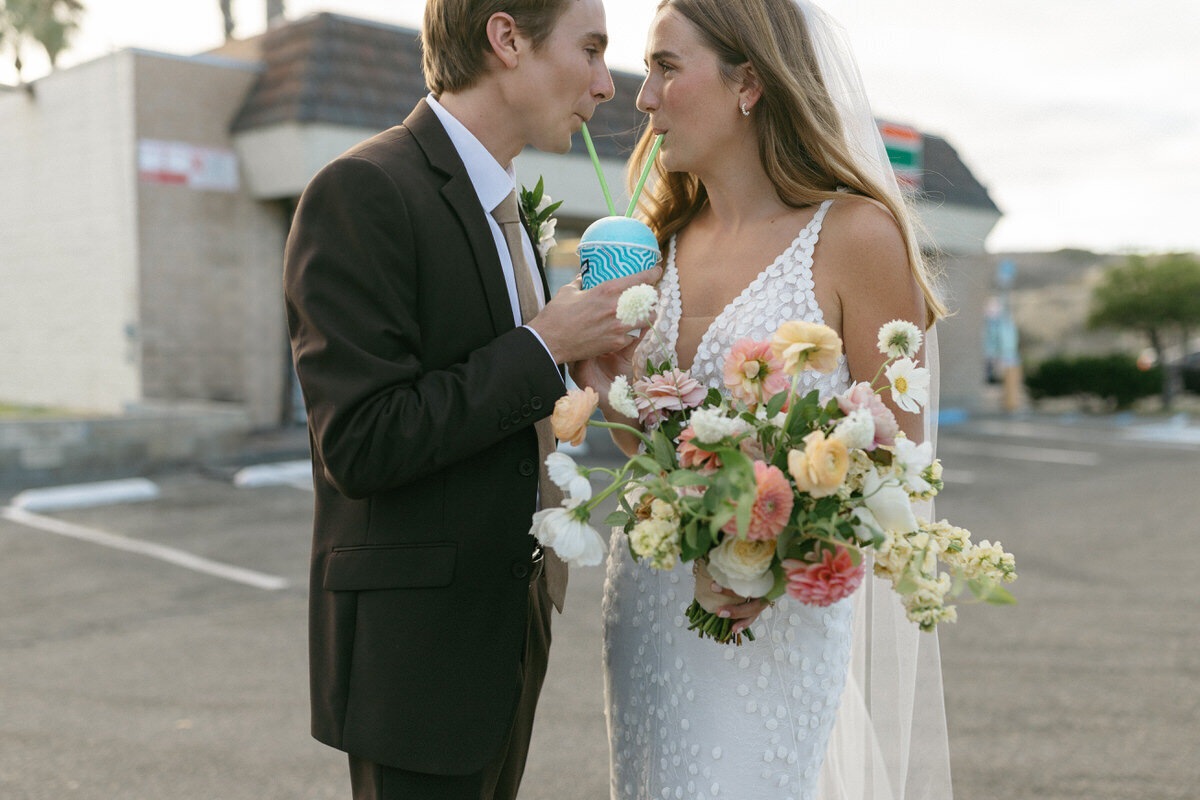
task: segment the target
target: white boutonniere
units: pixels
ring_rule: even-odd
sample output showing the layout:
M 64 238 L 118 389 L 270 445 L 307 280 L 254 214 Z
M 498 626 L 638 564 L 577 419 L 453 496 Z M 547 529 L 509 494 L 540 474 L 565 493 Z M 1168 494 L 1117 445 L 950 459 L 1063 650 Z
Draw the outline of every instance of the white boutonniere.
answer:
M 548 253 L 557 243 L 555 236 L 557 221 L 552 215 L 561 206 L 562 201 L 554 202 L 550 196 L 544 193 L 543 180 L 540 176 L 536 186 L 532 191 L 521 186 L 520 195 L 521 208 L 530 227 L 531 236 L 537 247 L 541 257 L 545 259 Z

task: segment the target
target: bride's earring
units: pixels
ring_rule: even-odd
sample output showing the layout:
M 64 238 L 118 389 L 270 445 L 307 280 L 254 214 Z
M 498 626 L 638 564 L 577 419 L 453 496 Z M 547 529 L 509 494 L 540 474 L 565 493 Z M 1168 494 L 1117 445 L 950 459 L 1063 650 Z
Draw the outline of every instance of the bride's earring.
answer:
M 746 103 L 741 103 L 741 113 L 745 116 L 750 116 L 750 111 Z

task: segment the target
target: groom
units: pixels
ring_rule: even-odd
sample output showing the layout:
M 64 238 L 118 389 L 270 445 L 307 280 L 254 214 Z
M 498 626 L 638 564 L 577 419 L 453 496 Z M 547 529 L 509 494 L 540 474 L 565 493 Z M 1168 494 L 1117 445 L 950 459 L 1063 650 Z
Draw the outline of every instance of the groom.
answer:
M 550 603 L 561 610 L 567 569 L 551 552 L 538 551 L 528 532 L 538 501 L 557 501 L 540 462 L 554 444 L 546 419 L 565 390 L 560 365 L 624 348 L 629 328 L 615 319 L 616 299 L 625 287 L 657 278 L 658 270 L 584 292 L 571 283 L 550 300 L 542 266 L 517 209 L 512 161 L 526 145 L 565 154 L 573 134 L 614 91 L 603 57 L 607 41 L 602 0 L 427 0 L 422 38 L 425 79 L 432 92 L 402 124 L 357 146 L 321 170 L 301 197 L 286 250 L 284 284 L 294 360 L 306 403 L 314 468 L 315 516 L 310 591 L 310 672 L 313 736 L 348 753 L 354 798 L 514 798 L 522 775 L 550 639 Z

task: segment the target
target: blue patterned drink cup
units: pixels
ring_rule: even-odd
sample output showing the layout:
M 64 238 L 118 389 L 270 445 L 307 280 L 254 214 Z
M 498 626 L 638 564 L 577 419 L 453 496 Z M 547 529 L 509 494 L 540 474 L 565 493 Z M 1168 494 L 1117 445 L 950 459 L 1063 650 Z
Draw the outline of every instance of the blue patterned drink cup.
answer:
M 601 219 L 589 226 L 581 238 L 577 250 L 581 263 L 582 284 L 584 289 L 589 289 L 605 281 L 634 274 L 652 268 L 659 262 L 661 255 L 656 237 L 648 226 L 637 220 L 628 217 L 610 216 Z

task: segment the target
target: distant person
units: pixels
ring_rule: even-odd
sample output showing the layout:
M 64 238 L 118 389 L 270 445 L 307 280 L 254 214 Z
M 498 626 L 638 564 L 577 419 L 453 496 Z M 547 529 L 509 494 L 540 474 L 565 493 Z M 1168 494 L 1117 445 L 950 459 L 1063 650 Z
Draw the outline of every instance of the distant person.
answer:
M 664 134 L 647 208 L 666 257 L 655 336 L 645 336 L 633 365 L 670 360 L 709 388 L 725 391 L 723 357 L 741 339 L 762 341 L 788 320 L 830 325 L 845 345 L 834 370 L 801 372 L 799 395 L 817 390 L 828 400 L 858 381 L 871 382 L 886 358 L 876 345 L 880 325 L 899 318 L 926 330 L 942 313 L 850 53 L 822 12 L 806 0 L 663 0 L 651 26 L 645 55 L 648 72 L 637 105 L 651 120 L 630 167 L 638 175 L 658 134 Z M 700 639 L 680 612 L 693 583 L 692 563 L 659 573 L 632 559 L 623 533 L 615 530 L 605 588 L 605 677 L 614 800 L 834 800 L 944 800 L 951 792 L 936 634 L 918 632 L 886 583 L 869 577 L 853 596 L 822 608 L 782 597 L 771 608 L 716 586 L 701 563 L 695 578 L 730 597 L 725 610 L 739 632 L 755 621 L 757 637 L 736 647 Z M 603 361 L 572 365 L 574 379 L 606 396 L 614 376 Z M 928 418 L 899 410 L 886 393 L 882 396 L 911 440 L 926 439 Z M 609 419 L 638 425 L 604 404 Z
M 561 500 L 539 466 L 555 444 L 546 420 L 565 388 L 560 365 L 626 347 L 630 328 L 615 320 L 616 301 L 623 288 L 658 277 L 659 269 L 588 291 L 569 284 L 549 301 L 543 265 L 519 219 L 512 160 L 527 146 L 565 154 L 574 134 L 615 91 L 604 58 L 608 38 L 601 0 L 427 0 L 422 35 L 425 79 L 432 92 L 401 125 L 364 142 L 326 166 L 301 197 L 287 246 L 284 282 L 292 349 L 307 411 L 316 489 L 310 595 L 311 727 L 316 739 L 347 752 L 355 799 L 514 799 L 521 779 L 550 642 L 550 604 L 562 609 L 567 568 L 528 534 L 535 509 Z

